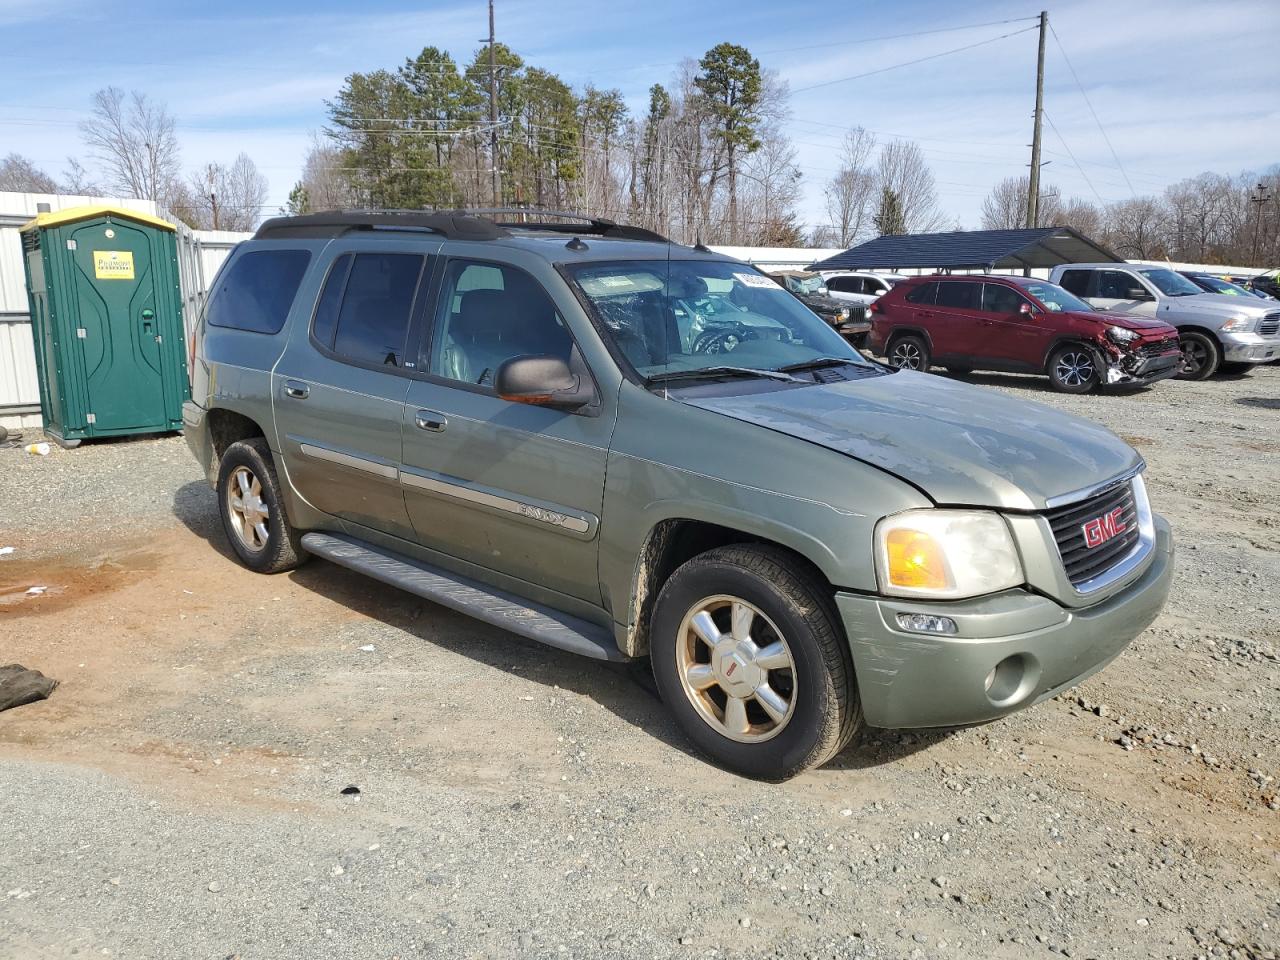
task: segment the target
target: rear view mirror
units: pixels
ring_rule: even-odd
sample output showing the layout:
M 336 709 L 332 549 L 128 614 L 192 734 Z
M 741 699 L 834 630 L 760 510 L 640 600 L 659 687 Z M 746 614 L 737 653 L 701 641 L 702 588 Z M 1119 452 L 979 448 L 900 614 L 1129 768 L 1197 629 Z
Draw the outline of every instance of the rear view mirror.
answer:
M 504 400 L 569 411 L 576 410 L 590 403 L 595 394 L 590 379 L 572 372 L 568 364 L 559 357 L 542 355 L 516 357 L 503 362 L 498 368 L 494 380 L 495 392 Z

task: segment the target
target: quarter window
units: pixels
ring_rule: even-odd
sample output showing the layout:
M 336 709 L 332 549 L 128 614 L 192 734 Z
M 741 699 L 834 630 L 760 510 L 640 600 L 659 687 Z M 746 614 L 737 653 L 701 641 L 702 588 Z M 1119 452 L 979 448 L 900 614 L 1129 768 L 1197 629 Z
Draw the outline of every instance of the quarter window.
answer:
M 1063 272 L 1060 281 L 1060 285 L 1071 293 L 1082 298 L 1088 296 L 1089 281 L 1091 272 L 1084 270 L 1068 270 Z
M 503 265 L 455 259 L 448 264 L 442 290 L 430 366 L 433 374 L 466 383 L 491 386 L 498 367 L 505 361 L 520 356 L 551 355 L 569 362 L 573 343 L 566 326 L 545 289 L 533 277 L 519 269 Z
M 309 263 L 311 255 L 309 251 L 292 249 L 271 249 L 248 252 L 239 257 L 219 280 L 210 298 L 206 313 L 206 321 L 208 325 L 264 334 L 276 334 L 282 329 Z
M 1143 297 L 1147 296 L 1145 290 L 1137 279 L 1127 273 L 1119 271 L 1104 270 L 1099 272 L 1097 297 L 1101 298 L 1126 300 L 1142 298 L 1133 296 L 1135 289 Z
M 312 332 L 317 341 L 343 358 L 366 364 L 394 367 L 401 366 L 413 306 L 426 258 L 420 255 L 391 253 L 346 254 L 334 263 L 317 306 Z
M 967 281 L 948 281 L 939 283 L 936 301 L 937 305 L 958 309 L 979 309 L 979 297 L 981 290 L 981 284 Z

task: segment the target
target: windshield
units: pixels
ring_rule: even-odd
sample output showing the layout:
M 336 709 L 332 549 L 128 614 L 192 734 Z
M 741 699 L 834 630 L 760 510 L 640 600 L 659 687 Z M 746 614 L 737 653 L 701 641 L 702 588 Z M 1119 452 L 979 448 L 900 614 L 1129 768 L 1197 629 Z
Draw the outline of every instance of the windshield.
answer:
M 1202 294 L 1202 290 L 1189 280 L 1171 270 L 1162 268 L 1142 269 L 1138 271 L 1159 289 L 1164 295 L 1177 297 Z
M 1047 282 L 1035 282 L 1022 285 L 1024 289 L 1039 301 L 1048 310 L 1052 312 L 1073 311 L 1092 312 L 1094 308 L 1065 289 L 1055 284 Z
M 823 279 L 819 275 L 810 277 L 786 277 L 787 286 L 795 293 L 810 294 L 822 294 L 827 292 L 827 288 Z
M 1215 277 L 1202 275 L 1197 277 L 1197 282 L 1201 285 L 1216 293 L 1232 296 L 1248 296 L 1248 291 L 1237 285 Z
M 640 375 L 647 378 L 661 373 L 729 366 L 768 371 L 821 358 L 839 358 L 858 365 L 871 366 L 846 340 L 770 278 L 747 265 L 733 262 L 694 260 L 648 261 L 588 263 L 570 269 L 572 279 L 592 305 L 608 334 Z

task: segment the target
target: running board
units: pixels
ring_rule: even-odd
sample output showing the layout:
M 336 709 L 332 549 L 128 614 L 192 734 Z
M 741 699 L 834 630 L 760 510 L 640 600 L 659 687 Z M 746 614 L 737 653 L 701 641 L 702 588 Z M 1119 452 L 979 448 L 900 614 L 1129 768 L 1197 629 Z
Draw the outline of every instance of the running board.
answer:
M 537 642 L 595 659 L 626 663 L 630 658 L 621 653 L 608 629 L 541 605 L 534 605 L 513 595 L 473 580 L 360 541 L 329 533 L 311 532 L 302 536 L 301 545 L 309 552 L 352 570 Z

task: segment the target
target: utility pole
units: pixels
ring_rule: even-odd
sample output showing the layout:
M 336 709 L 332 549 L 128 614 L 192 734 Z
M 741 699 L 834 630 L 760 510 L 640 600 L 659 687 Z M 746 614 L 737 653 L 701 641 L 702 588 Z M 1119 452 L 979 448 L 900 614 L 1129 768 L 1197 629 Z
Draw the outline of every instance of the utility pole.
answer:
M 1037 225 L 1040 173 L 1041 137 L 1046 37 L 1048 22 L 1047 11 L 1042 11 L 1040 15 L 1038 56 L 1033 136 L 1026 215 L 1026 226 L 1029 230 Z
M 493 203 L 495 207 L 501 207 L 501 180 L 499 166 L 497 86 L 495 52 L 495 27 L 494 0 L 489 0 L 488 8 L 489 18 L 489 89 L 490 111 L 490 142 L 491 150 Z M 1042 56 L 1043 54 L 1043 36 L 1042 38 Z
M 219 210 L 217 196 L 215 192 L 210 192 L 209 197 L 211 206 L 212 228 L 215 232 L 220 229 L 219 218 Z
M 1271 200 L 1272 196 L 1267 194 L 1267 186 L 1260 181 L 1256 188 L 1256 195 L 1251 193 L 1249 200 L 1251 204 L 1257 204 L 1258 213 L 1255 222 L 1255 227 L 1250 262 L 1250 266 L 1257 266 L 1257 251 L 1259 239 L 1259 233 L 1263 217 L 1263 205 Z

